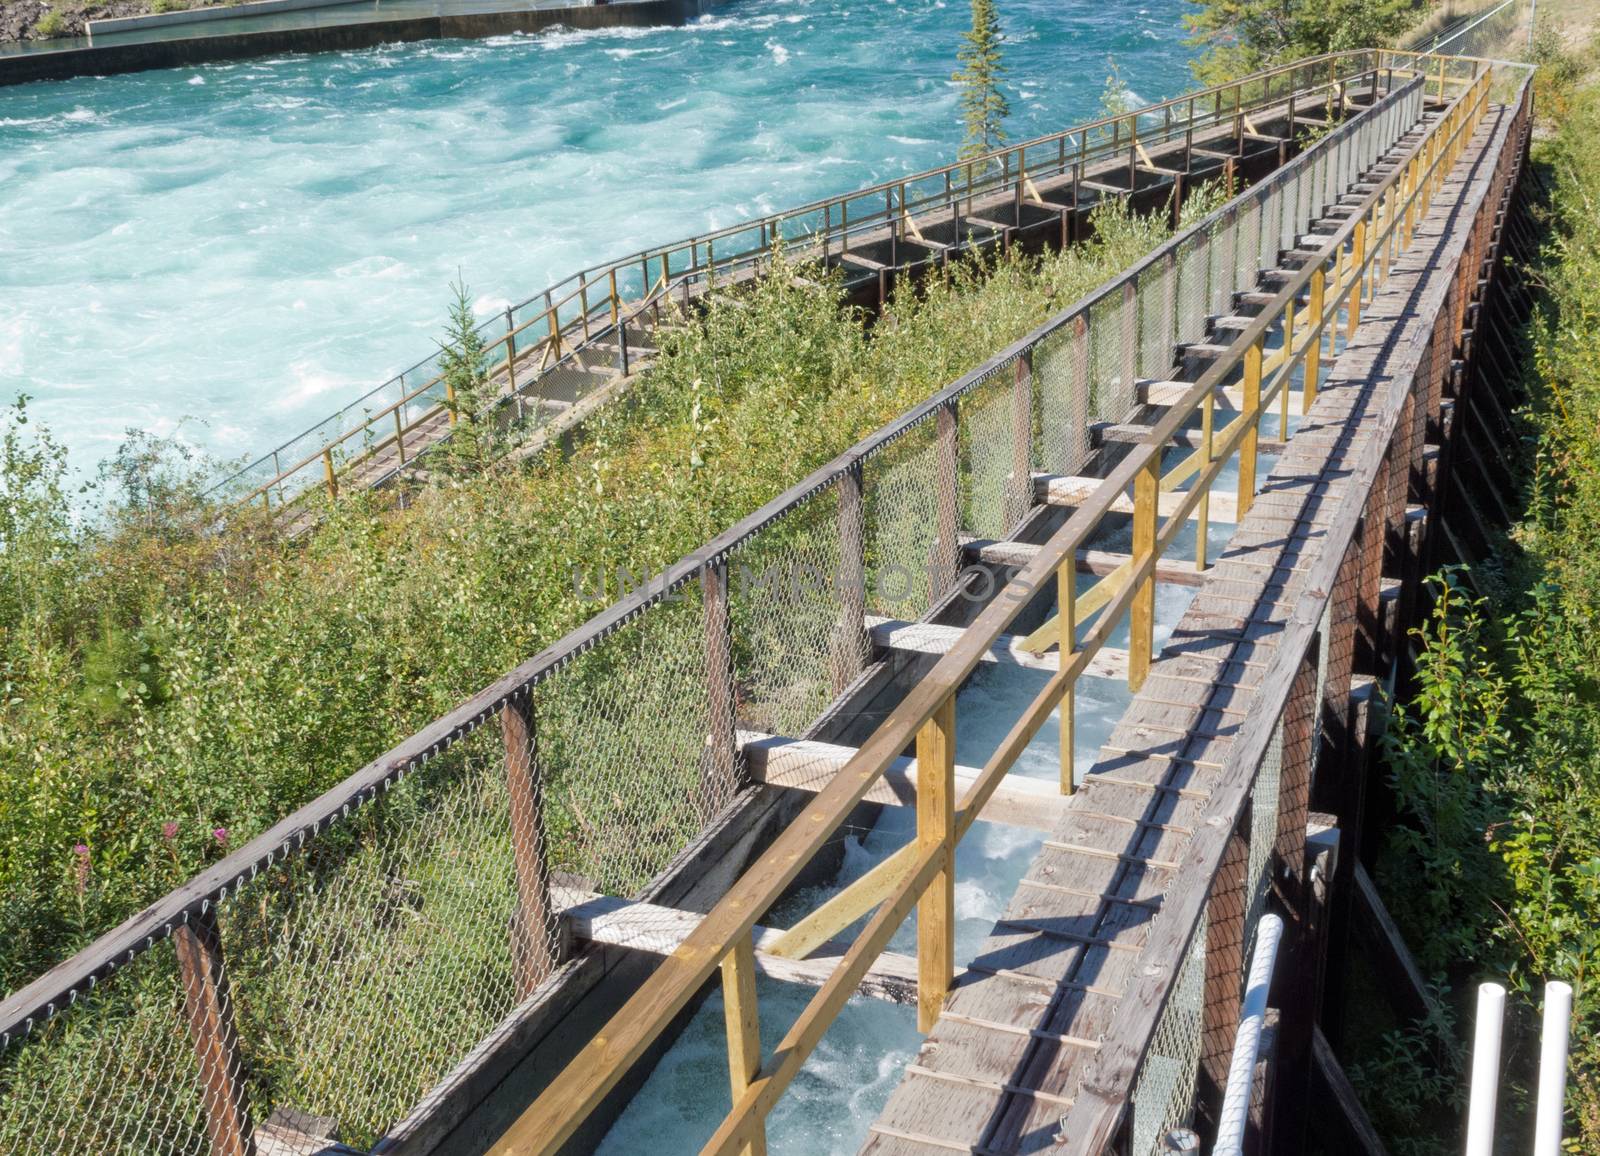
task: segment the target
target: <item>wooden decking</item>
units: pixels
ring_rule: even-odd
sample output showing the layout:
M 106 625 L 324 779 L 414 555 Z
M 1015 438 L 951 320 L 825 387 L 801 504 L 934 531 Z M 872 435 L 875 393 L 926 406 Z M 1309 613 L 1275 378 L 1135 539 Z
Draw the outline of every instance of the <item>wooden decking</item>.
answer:
M 1418 241 L 1396 266 L 1295 434 L 1081 788 L 1031 866 L 1000 922 L 956 985 L 943 1015 L 878 1118 L 862 1151 L 878 1156 L 1065 1151 L 1080 1089 L 1108 1079 L 1100 1052 L 1145 960 L 1141 954 L 1212 794 L 1229 769 L 1232 745 L 1262 692 L 1261 680 L 1310 572 L 1336 549 L 1344 559 L 1334 600 L 1353 598 L 1362 609 L 1377 606 L 1385 542 L 1405 544 L 1407 519 L 1426 519 L 1431 487 L 1425 438 L 1447 408 L 1442 388 L 1465 303 L 1458 291 L 1469 270 L 1475 223 L 1511 126 L 1511 112 L 1499 107 L 1484 121 L 1418 230 Z M 1323 702 L 1344 719 L 1358 631 L 1375 634 L 1370 615 L 1334 605 Z M 1334 518 L 1352 502 L 1367 510 L 1365 548 L 1329 539 Z M 1231 911 L 1214 905 L 1229 898 L 1213 892 L 1213 919 L 1241 918 L 1247 898 L 1242 864 L 1224 862 L 1219 888 L 1233 869 Z M 1213 942 L 1208 971 L 1238 973 L 1244 944 Z M 1279 836 L 1303 841 L 1306 815 L 1278 815 Z M 1308 749 L 1285 753 L 1285 773 L 1309 773 Z

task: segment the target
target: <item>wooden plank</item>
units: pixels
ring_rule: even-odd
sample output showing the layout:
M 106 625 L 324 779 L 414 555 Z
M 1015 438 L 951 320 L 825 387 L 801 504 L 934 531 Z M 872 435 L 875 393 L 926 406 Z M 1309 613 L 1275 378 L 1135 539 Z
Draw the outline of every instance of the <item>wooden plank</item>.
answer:
M 1342 1124 L 1346 1139 L 1353 1147 L 1344 1150 L 1360 1152 L 1365 1156 L 1387 1156 L 1386 1150 L 1342 1067 L 1318 1026 L 1313 1034 L 1313 1050 L 1314 1068 L 1327 1094 L 1326 1098 L 1335 1120 Z
M 959 641 L 963 633 L 961 628 L 873 617 L 867 619 L 873 644 L 885 649 L 924 654 L 945 654 Z M 1045 671 L 1059 670 L 1059 652 L 1036 654 L 1026 649 L 1022 636 L 1005 634 L 996 637 L 982 662 L 1025 667 Z M 1085 676 L 1113 679 L 1126 679 L 1128 655 L 1126 650 L 1104 647 L 1097 653 L 1083 672 Z
M 1033 560 L 1041 550 L 1040 546 L 1029 543 L 970 538 L 962 544 L 967 556 L 989 565 L 1020 567 Z M 1131 566 L 1131 556 L 1115 552 L 1081 548 L 1076 551 L 1077 573 L 1103 576 L 1126 572 Z M 1156 579 L 1161 583 L 1197 587 L 1204 582 L 1205 576 L 1186 564 L 1158 561 L 1155 568 Z
M 810 740 L 792 739 L 741 730 L 739 737 L 752 781 L 814 792 L 821 790 L 836 777 L 857 753 L 854 748 Z M 1011 774 L 996 788 L 981 812 L 982 820 L 1042 831 L 1051 831 L 1066 806 L 1053 782 Z M 918 760 L 911 758 L 896 759 L 864 797 L 864 801 L 900 806 L 915 806 L 921 782 Z M 957 790 L 963 794 L 976 783 L 982 771 L 956 764 L 953 771 Z
M 1130 689 L 1137 692 L 1148 677 L 1153 655 L 1154 604 L 1156 579 L 1153 572 L 1139 582 L 1130 610 L 1129 630 L 1130 652 L 1128 680 Z M 1135 484 L 1135 507 L 1133 523 L 1132 554 L 1135 559 L 1154 557 L 1156 550 L 1156 527 L 1158 494 L 1160 482 L 1160 460 L 1152 456 L 1147 466 L 1137 477 Z
M 1080 507 L 1091 501 L 1102 480 L 1094 477 L 1067 475 L 1036 475 L 1035 482 L 1039 499 L 1053 506 Z M 1210 495 L 1211 520 L 1226 523 L 1237 522 L 1237 503 L 1232 495 L 1213 491 Z M 1158 511 L 1162 517 L 1172 517 L 1187 496 L 1185 492 L 1168 490 L 1159 494 Z M 1109 511 L 1114 513 L 1135 514 L 1135 501 L 1120 494 L 1109 504 Z M 1190 520 L 1198 520 L 1199 512 L 1191 510 L 1187 515 Z
M 1397 926 L 1392 919 L 1364 865 L 1357 862 L 1354 869 L 1357 926 L 1368 943 L 1374 968 L 1382 980 L 1380 985 L 1396 1011 L 1403 1019 L 1421 1022 L 1436 1008 L 1436 1001 Z
M 573 889 L 555 888 L 554 897 L 575 941 L 667 956 L 677 949 L 704 917 L 696 913 L 640 901 L 621 899 Z M 820 988 L 839 963 L 849 944 L 826 941 L 799 960 L 771 952 L 784 933 L 778 929 L 757 925 L 753 929 L 754 962 L 758 973 L 780 981 Z M 916 961 L 909 956 L 885 952 L 874 961 L 858 986 L 858 993 L 900 1005 L 916 1002 Z

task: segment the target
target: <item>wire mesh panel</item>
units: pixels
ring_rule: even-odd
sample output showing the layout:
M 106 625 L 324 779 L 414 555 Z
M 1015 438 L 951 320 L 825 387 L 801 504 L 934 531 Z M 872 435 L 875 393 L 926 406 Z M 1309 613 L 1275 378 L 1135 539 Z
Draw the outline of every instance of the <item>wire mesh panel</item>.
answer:
M 1082 473 L 1091 451 L 1087 323 L 1083 322 L 1064 325 L 1035 346 L 1031 357 L 1039 427 L 1038 446 L 1035 459 L 1045 472 L 1070 475 Z
M 997 367 L 962 396 L 960 404 L 960 529 L 983 538 L 1003 538 L 1021 512 L 1013 495 L 1024 493 L 1024 488 L 1013 482 L 1019 457 L 1016 424 L 1018 415 L 1016 363 L 1011 361 Z
M 1138 311 L 1138 337 L 1139 341 L 1138 374 L 1143 379 L 1164 379 L 1174 362 L 1172 327 L 1176 286 L 1175 261 L 1163 258 L 1148 266 L 1139 274 L 1135 299 Z
M 330 1122 L 301 1138 L 281 1138 L 283 1151 L 312 1156 L 332 1137 L 365 1149 L 408 1114 L 456 1063 L 516 1006 L 514 935 L 520 932 L 509 794 L 498 729 L 487 725 L 396 786 L 320 843 L 318 852 L 264 872 L 225 902 L 220 911 L 244 1059 L 257 1120 L 284 1110 Z M 549 940 L 555 927 L 542 921 L 528 932 Z
M 172 943 L 165 942 L 142 954 L 65 1015 L 59 1015 L 0 1058 L 0 1150 L 11 1156 L 58 1156 L 62 1153 L 94 1153 L 98 1156 L 203 1156 L 209 1152 L 200 1075 L 193 1046 L 184 1025 L 183 996 Z
M 1272 856 L 1277 835 L 1284 736 L 1282 720 L 1280 719 L 1256 777 L 1251 799 L 1247 885 L 1247 903 L 1244 959 L 1247 970 L 1260 917 L 1265 911 L 1271 884 Z
M 938 440 L 938 423 L 931 415 L 863 463 L 863 485 L 865 512 L 865 562 L 868 608 L 873 614 L 910 620 L 918 619 L 947 587 L 955 571 L 949 548 L 940 542 L 940 524 L 953 527 L 956 519 L 954 485 L 945 477 Z
M 738 696 L 737 716 L 741 727 L 775 734 L 802 736 L 834 697 L 844 593 L 838 584 L 849 579 L 842 564 L 838 492 L 830 488 L 763 529 L 729 558 L 734 673 Z
M 1126 309 L 1121 293 L 1113 292 L 1103 296 L 1090 306 L 1088 320 L 1090 391 L 1090 408 L 1092 421 L 1121 421 L 1136 401 L 1135 383 L 1130 372 L 1135 363 L 1136 345 L 1136 325 L 1130 325 L 1125 318 Z
M 1196 232 L 1181 240 L 1176 250 L 1176 291 L 1175 296 L 1176 340 L 1181 343 L 1194 343 L 1204 339 L 1208 312 L 1210 285 L 1211 233 Z
M 1190 1119 L 1198 1074 L 1204 1016 L 1206 919 L 1201 915 L 1146 1056 L 1132 1094 L 1132 1138 L 1130 1150 L 1136 1156 L 1159 1153 L 1163 1139 L 1173 1129 L 1184 1126 Z
M 569 662 L 536 688 L 537 752 L 552 850 L 552 867 L 584 876 L 596 891 L 623 896 L 636 895 L 725 803 L 729 789 L 706 761 L 709 726 L 708 675 L 702 590 L 692 582 Z

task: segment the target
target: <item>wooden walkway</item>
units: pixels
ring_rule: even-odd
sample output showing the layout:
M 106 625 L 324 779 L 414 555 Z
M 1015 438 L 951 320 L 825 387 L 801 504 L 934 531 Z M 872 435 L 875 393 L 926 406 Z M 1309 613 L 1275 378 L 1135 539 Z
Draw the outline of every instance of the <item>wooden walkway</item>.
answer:
M 1337 727 L 1350 727 L 1353 661 L 1358 651 L 1387 647 L 1378 610 L 1386 544 L 1399 577 L 1416 579 L 1418 530 L 1425 534 L 1431 488 L 1426 443 L 1449 414 L 1444 385 L 1485 235 L 1479 214 L 1511 137 L 1513 113 L 1499 107 L 1485 120 L 1382 290 L 1194 601 L 1088 777 L 1042 848 L 991 936 L 960 978 L 940 1019 L 874 1125 L 862 1151 L 879 1156 L 1096 1150 L 1088 1132 L 1107 1115 L 1112 1090 L 1129 1083 L 1128 1054 L 1106 1045 L 1142 1019 L 1151 1028 L 1156 1009 L 1141 1005 L 1155 944 L 1173 946 L 1161 912 L 1204 838 L 1217 842 L 1215 800 L 1239 770 L 1232 753 L 1263 693 L 1262 681 L 1311 575 L 1337 561 L 1320 709 Z M 1208 997 L 1200 1046 L 1201 1092 L 1225 1076 L 1237 1014 L 1245 913 L 1257 884 L 1246 868 L 1277 861 L 1291 876 L 1273 881 L 1282 895 L 1302 869 L 1317 673 L 1314 661 L 1297 678 L 1286 719 L 1281 773 L 1295 808 L 1260 819 L 1273 856 L 1250 855 L 1248 832 L 1227 834 L 1211 899 L 1205 970 Z M 1319 765 L 1319 795 L 1334 800 L 1355 776 Z M 1339 540 L 1334 523 L 1354 503 L 1365 511 L 1355 542 Z M 1153 966 L 1177 967 L 1171 956 Z
M 974 251 L 1015 246 L 1062 248 L 1084 233 L 1090 212 L 1106 201 L 1132 197 L 1149 212 L 1202 181 L 1240 178 L 1251 168 L 1268 169 L 1288 158 L 1300 129 L 1331 125 L 1371 103 L 1379 89 L 1339 84 L 1336 91 L 1298 93 L 1230 122 L 1215 123 L 1181 138 L 1138 146 L 1138 162 L 1110 158 L 1089 165 L 1082 174 L 1029 177 L 1014 186 L 966 201 L 949 216 L 907 214 L 892 223 L 853 238 L 845 252 L 813 244 L 790 250 L 797 262 L 815 260 L 840 273 L 848 296 L 871 308 L 881 308 L 898 279 L 922 276 Z M 494 421 L 500 428 L 533 428 L 532 440 L 517 452 L 532 452 L 579 424 L 652 362 L 657 329 L 670 317 L 660 296 L 621 305 L 623 338 L 613 326 L 582 317 L 562 328 L 556 361 L 543 341 L 520 348 L 509 371 L 503 363 L 490 376 Z M 332 492 L 386 487 L 427 461 L 427 454 L 450 436 L 453 428 L 446 405 L 440 404 L 418 417 L 406 419 L 400 437 L 383 428 L 346 461 L 335 453 L 318 472 L 321 483 Z M 272 505 L 283 529 L 295 534 L 314 524 L 320 514 L 291 495 L 273 491 Z M 711 288 L 703 282 L 672 296 L 676 305 L 690 310 Z M 715 283 L 723 289 L 757 275 L 747 269 Z

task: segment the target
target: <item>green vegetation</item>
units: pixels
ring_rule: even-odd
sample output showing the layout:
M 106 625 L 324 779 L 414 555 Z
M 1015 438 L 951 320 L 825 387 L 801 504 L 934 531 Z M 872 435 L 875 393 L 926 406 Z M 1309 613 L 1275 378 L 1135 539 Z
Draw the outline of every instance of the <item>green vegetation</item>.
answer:
M 447 445 L 454 464 L 469 468 L 480 468 L 487 465 L 494 451 L 492 428 L 482 413 L 492 398 L 487 370 L 486 342 L 479 330 L 471 304 L 470 292 L 464 282 L 458 279 L 451 287 L 452 298 L 448 306 L 446 337 L 440 344 L 439 374 L 446 386 L 446 405 L 453 430 Z
M 68 21 L 59 10 L 53 8 L 35 23 L 34 32 L 37 37 L 44 39 L 48 39 L 66 35 L 70 30 Z
M 1190 43 L 1205 49 L 1192 66 L 1198 79 L 1207 84 L 1220 83 L 1240 75 L 1304 56 L 1389 43 L 1426 9 L 1422 0 L 1188 0 L 1197 10 L 1184 17 L 1192 36 Z
M 1502 1130 L 1517 1147 L 1527 1143 L 1526 1096 L 1535 1079 L 1537 1011 L 1546 979 L 1566 979 L 1577 989 L 1567 1133 L 1571 1152 L 1600 1151 L 1600 987 L 1591 982 L 1600 966 L 1600 577 L 1600 211 L 1600 91 L 1575 60 L 1553 60 L 1540 82 L 1537 109 L 1555 117 L 1555 130 L 1534 155 L 1551 191 L 1542 212 L 1547 239 L 1532 280 L 1544 290 L 1527 338 L 1526 377 L 1533 393 L 1524 421 L 1523 512 L 1489 563 L 1437 577 L 1433 613 L 1418 635 L 1422 650 L 1415 696 L 1396 707 L 1385 749 L 1401 817 L 1383 849 L 1377 880 L 1421 966 L 1450 996 L 1434 1023 L 1390 1036 L 1357 1066 L 1355 1077 L 1393 1152 L 1420 1154 L 1454 1152 L 1471 992 L 1481 978 L 1508 978 L 1514 999 L 1509 1046 L 1512 1106 Z
M 964 158 L 984 154 L 1002 146 L 1007 138 L 1002 124 L 1010 110 L 999 84 L 1006 71 L 1001 56 L 1004 36 L 993 0 L 972 0 L 972 28 L 963 35 L 963 44 L 957 53 L 961 66 L 951 77 L 962 86 L 961 105 L 966 134 L 959 154 Z
M 1096 216 L 1098 239 L 1070 254 L 954 267 L 949 282 L 897 293 L 888 316 L 869 330 L 818 271 L 806 272 L 821 288 L 779 274 L 661 332 L 661 357 L 627 401 L 599 411 L 572 452 L 467 471 L 439 471 L 403 512 L 354 493 L 305 539 L 290 545 L 249 519 L 218 535 L 196 500 L 195 466 L 138 440 L 87 496 L 70 490 L 62 449 L 17 406 L 0 427 L 0 795 L 0 984 L 12 989 L 342 777 L 595 612 L 573 588 L 571 569 L 657 571 L 1157 244 L 1166 227 L 1107 207 Z M 85 523 L 73 511 L 98 502 L 104 515 Z M 1193 197 L 1185 213 L 1206 212 L 1207 197 Z

